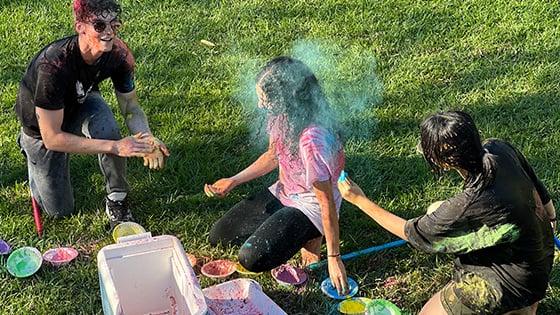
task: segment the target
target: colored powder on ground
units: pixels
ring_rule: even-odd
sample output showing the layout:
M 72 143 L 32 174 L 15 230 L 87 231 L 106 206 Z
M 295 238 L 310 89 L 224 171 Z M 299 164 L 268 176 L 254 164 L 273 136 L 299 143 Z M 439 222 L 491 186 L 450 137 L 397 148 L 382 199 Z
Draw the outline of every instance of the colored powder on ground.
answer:
M 477 250 L 494 246 L 498 244 L 512 242 L 519 238 L 520 231 L 514 224 L 505 224 L 495 228 L 490 228 L 486 225 L 482 226 L 478 231 L 472 232 L 464 235 L 453 237 L 447 237 L 438 242 L 435 242 L 433 246 L 436 252 L 457 253 L 465 254 Z
M 487 311 L 496 305 L 498 299 L 500 294 L 487 280 L 475 274 L 468 274 L 462 278 L 461 281 L 457 283 L 456 288 L 461 291 L 461 296 L 465 303 L 468 303 L 468 306 L 480 312 Z
M 339 307 L 339 311 L 344 314 L 355 314 L 364 313 L 366 310 L 365 306 L 362 302 L 353 300 L 348 300 L 340 303 Z

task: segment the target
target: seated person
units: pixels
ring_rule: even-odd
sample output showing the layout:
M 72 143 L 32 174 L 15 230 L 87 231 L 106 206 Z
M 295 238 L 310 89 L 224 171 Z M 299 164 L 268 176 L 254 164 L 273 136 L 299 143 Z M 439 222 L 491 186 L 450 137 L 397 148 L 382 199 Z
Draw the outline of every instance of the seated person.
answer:
M 234 176 L 221 179 L 211 185 L 205 185 L 205 192 L 209 195 L 225 196 L 236 186 L 267 174 L 279 168 L 279 179 L 273 185 L 238 203 L 213 225 L 209 238 L 212 245 L 219 243 L 241 245 L 239 260 L 242 266 L 253 272 L 262 272 L 283 264 L 301 249 L 304 265 L 319 260 L 320 247 L 323 234 L 326 239 L 329 273 L 335 287 L 341 292 L 347 292 L 347 280 L 344 266 L 340 258 L 338 212 L 342 199 L 335 183 L 344 166 L 344 152 L 332 114 L 317 79 L 308 67 L 301 62 L 287 57 L 279 57 L 272 60 L 262 69 L 257 77 L 256 90 L 259 98 L 258 107 L 267 111 L 267 131 L 269 138 L 269 148 L 251 165 Z
M 552 222 L 556 219 L 555 209 L 547 191 L 523 155 L 510 144 L 500 140 L 489 140 L 482 144 L 475 124 L 468 114 L 458 111 L 451 111 L 432 115 L 421 124 L 421 149 L 426 160 L 435 171 L 455 169 L 464 179 L 463 191 L 440 204 L 433 212 L 407 221 L 383 209 L 367 198 L 359 187 L 349 179 L 338 184 L 343 198 L 357 206 L 387 230 L 407 241 L 416 248 L 432 253 L 450 253 L 456 255 L 454 278 L 425 304 L 420 314 L 535 314 L 539 300 L 543 299 L 548 285 L 554 255 Z

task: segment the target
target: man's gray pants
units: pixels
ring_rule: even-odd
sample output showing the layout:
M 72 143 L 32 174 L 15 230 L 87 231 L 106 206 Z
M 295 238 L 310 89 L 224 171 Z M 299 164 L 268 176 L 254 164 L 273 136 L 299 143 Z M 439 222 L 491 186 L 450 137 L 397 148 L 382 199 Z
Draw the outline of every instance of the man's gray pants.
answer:
M 28 136 L 22 131 L 18 138 L 18 143 L 26 156 L 28 169 L 29 183 L 32 195 L 47 214 L 56 217 L 62 217 L 72 214 L 75 210 L 74 196 L 70 178 L 69 165 L 69 154 L 46 149 L 42 140 Z M 79 136 L 96 139 L 117 140 L 122 139 L 114 115 L 98 91 L 89 94 L 72 121 L 66 122 L 62 125 L 62 130 Z M 126 174 L 126 159 L 112 154 L 98 154 L 100 168 L 105 178 L 107 194 L 114 192 L 128 192 L 128 186 L 125 178 Z

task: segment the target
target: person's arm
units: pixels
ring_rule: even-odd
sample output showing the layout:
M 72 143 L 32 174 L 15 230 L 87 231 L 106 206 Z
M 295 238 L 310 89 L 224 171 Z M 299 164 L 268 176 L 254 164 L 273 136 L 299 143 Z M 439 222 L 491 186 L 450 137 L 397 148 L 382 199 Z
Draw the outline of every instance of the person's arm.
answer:
M 151 150 L 151 146 L 141 140 L 137 137 L 130 136 L 117 141 L 110 140 L 92 139 L 78 136 L 62 131 L 61 127 L 63 121 L 64 113 L 64 109 L 52 110 L 47 110 L 36 106 L 35 112 L 43 142 L 46 148 L 53 151 L 72 153 L 99 154 L 100 153 L 112 154 L 124 157 L 138 156 L 142 156 Z
M 321 216 L 324 232 L 327 248 L 327 256 L 329 276 L 334 286 L 341 295 L 347 293 L 348 289 L 347 277 L 344 265 L 341 259 L 340 252 L 339 226 L 337 213 L 333 195 L 333 187 L 331 182 L 330 180 L 324 181 L 313 183 L 313 189 L 318 201 L 321 211 Z
M 205 184 L 204 189 L 205 193 L 209 196 L 213 196 L 216 195 L 220 197 L 226 196 L 232 189 L 241 184 L 265 175 L 276 169 L 278 166 L 278 162 L 275 149 L 273 144 L 270 144 L 268 150 L 264 153 L 249 166 L 240 172 L 233 176 L 228 178 L 223 178 L 210 185 Z
M 402 239 L 408 241 L 408 240 L 405 234 L 405 226 L 406 220 L 382 208 L 372 201 L 367 198 L 359 186 L 349 179 L 342 182 L 338 182 L 339 189 L 344 199 L 353 204 L 359 208 L 378 223 L 380 226 Z
M 153 136 L 149 127 L 148 121 L 146 116 L 139 104 L 137 95 L 134 89 L 127 93 L 122 93 L 115 91 L 121 113 L 130 132 L 133 134 L 141 133 L 145 135 L 143 138 L 147 140 L 153 147 L 153 150 L 144 156 L 144 166 L 147 166 L 151 169 L 161 169 L 164 165 L 164 159 L 170 155 L 169 149 L 167 147 L 162 141 Z
M 533 183 L 540 199 L 540 201 L 537 201 L 537 207 L 540 203 L 542 205 L 545 211 L 548 220 L 550 220 L 552 226 L 554 231 L 556 230 L 556 211 L 552 200 L 549 195 L 548 191 L 542 182 L 537 176 L 534 170 L 525 157 L 519 150 L 512 145 L 506 142 L 507 145 L 514 150 L 515 153 L 520 162 L 522 167 L 525 172 L 529 177 Z
M 127 93 L 121 93 L 117 91 L 115 92 L 117 100 L 119 105 L 120 111 L 131 134 L 143 133 L 147 133 L 152 134 L 149 126 L 147 118 L 145 114 L 141 108 L 139 104 L 137 95 L 135 89 Z

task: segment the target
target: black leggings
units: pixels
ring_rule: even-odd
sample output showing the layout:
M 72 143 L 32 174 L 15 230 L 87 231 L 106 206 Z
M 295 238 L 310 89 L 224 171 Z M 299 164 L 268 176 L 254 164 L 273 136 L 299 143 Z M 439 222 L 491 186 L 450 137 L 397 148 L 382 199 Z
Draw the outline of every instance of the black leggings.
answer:
M 298 252 L 308 241 L 322 235 L 309 219 L 298 209 L 283 206 L 279 200 L 266 189 L 236 204 L 214 224 L 210 232 L 209 241 L 214 247 L 219 243 L 230 245 L 242 245 L 239 252 L 239 263 L 249 271 L 258 272 L 270 270 L 284 263 Z

